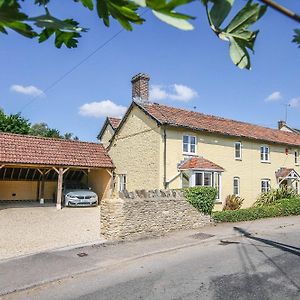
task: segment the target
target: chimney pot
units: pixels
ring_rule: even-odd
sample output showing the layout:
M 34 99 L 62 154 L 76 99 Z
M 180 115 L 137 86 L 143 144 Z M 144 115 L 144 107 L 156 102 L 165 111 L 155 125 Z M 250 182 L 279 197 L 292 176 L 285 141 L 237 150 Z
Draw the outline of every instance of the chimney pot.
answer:
M 278 121 L 278 129 L 281 130 L 285 125 L 286 127 L 286 122 L 282 120 Z
M 149 101 L 149 82 L 150 78 L 147 74 L 141 73 L 136 74 L 138 75 L 133 76 L 131 80 L 132 86 L 132 99 L 135 101 L 139 102 L 144 103 Z

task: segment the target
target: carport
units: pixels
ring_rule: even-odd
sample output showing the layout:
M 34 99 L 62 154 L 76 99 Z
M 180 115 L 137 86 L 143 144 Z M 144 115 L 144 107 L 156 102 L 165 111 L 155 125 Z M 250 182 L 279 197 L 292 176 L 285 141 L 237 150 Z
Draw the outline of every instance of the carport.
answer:
M 102 144 L 67 140 L 38 137 L 5 133 L 0 133 L 0 201 L 22 201 L 31 200 L 38 201 L 42 204 L 46 201 L 52 201 L 56 203 L 57 209 L 61 209 L 62 203 L 62 191 L 64 181 L 86 182 L 98 195 L 99 200 L 110 196 L 112 172 L 114 166 Z

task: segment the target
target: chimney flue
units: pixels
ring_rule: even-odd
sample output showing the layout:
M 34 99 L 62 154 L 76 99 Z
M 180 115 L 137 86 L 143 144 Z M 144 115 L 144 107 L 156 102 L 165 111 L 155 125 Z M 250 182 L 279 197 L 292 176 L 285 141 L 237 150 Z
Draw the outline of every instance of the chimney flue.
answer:
M 141 73 L 138 74 L 132 77 L 131 84 L 132 82 L 132 99 L 135 101 L 139 102 L 144 103 L 149 101 L 149 82 L 150 78 L 147 74 Z

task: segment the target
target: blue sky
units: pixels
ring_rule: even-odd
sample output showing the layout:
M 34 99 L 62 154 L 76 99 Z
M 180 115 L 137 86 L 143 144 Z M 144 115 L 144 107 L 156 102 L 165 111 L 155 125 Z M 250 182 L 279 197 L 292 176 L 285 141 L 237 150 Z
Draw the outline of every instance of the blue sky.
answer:
M 193 22 L 195 30 L 187 32 L 180 31 L 160 22 L 148 12 L 144 15 L 147 21 L 143 26 L 135 26 L 133 32 L 122 32 L 107 45 L 43 95 L 32 97 L 48 87 L 121 29 L 114 21 L 109 29 L 105 28 L 95 14 L 68 0 L 54 1 L 50 8 L 58 17 L 72 17 L 80 22 L 82 26 L 90 28 L 89 32 L 84 34 L 77 49 L 56 49 L 53 44 L 53 40 L 40 44 L 33 40 L 24 38 L 12 32 L 7 36 L 0 34 L 0 58 L 1 62 L 0 83 L 0 106 L 8 113 L 20 112 L 33 123 L 44 122 L 62 132 L 72 132 L 83 140 L 94 141 L 105 119 L 103 115 L 108 110 L 110 115 L 119 115 L 131 103 L 131 77 L 141 71 L 151 76 L 151 84 L 158 101 L 169 105 L 191 109 L 195 108 L 201 112 L 254 123 L 275 128 L 279 119 L 283 119 L 285 114 L 285 103 L 293 103 L 288 109 L 288 124 L 300 128 L 300 50 L 291 41 L 294 28 L 300 25 L 270 9 L 256 27 L 261 29 L 256 44 L 256 53 L 252 57 L 252 71 L 240 70 L 233 65 L 229 57 L 227 43 L 218 40 L 208 27 L 203 8 L 199 2 L 191 4 L 186 11 L 198 18 Z M 34 15 L 42 12 L 31 5 L 32 1 L 26 1 L 23 5 L 27 12 Z M 299 0 L 291 0 L 287 2 L 291 9 L 300 11 Z

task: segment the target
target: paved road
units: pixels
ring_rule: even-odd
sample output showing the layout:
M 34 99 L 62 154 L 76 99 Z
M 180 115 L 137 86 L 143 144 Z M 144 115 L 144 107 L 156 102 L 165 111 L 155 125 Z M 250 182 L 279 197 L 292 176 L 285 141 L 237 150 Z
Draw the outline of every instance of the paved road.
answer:
M 253 229 L 245 227 L 242 228 L 243 237 L 234 237 L 229 240 L 221 242 L 215 240 L 208 243 L 196 245 L 163 253 L 140 258 L 112 267 L 108 266 L 104 269 L 93 271 L 78 275 L 33 289 L 3 297 L 3 299 L 102 299 L 192 299 L 218 299 L 222 300 L 243 299 L 300 299 L 300 227 L 286 221 L 285 224 L 271 228 Z

